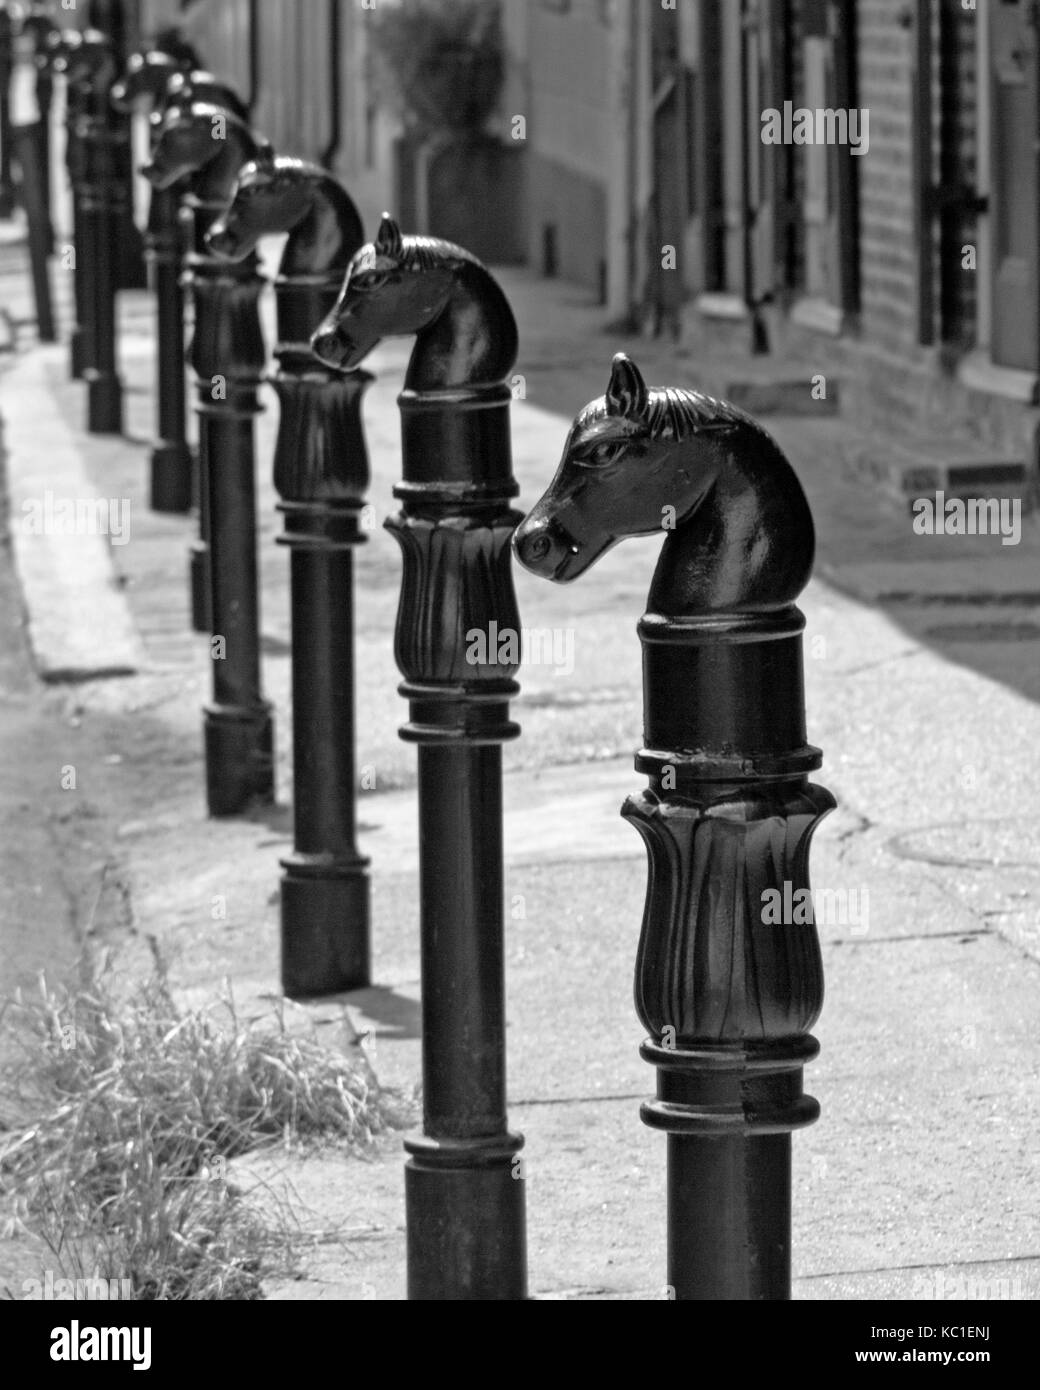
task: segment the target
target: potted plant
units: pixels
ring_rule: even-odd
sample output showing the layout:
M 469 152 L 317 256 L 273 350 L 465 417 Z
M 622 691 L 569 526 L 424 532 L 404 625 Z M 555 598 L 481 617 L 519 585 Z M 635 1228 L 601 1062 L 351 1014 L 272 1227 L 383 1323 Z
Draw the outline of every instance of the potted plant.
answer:
M 423 132 L 480 133 L 495 109 L 503 81 L 504 67 L 498 5 L 491 0 L 401 0 L 395 4 L 382 4 L 372 17 L 372 33 L 378 64 L 407 124 Z

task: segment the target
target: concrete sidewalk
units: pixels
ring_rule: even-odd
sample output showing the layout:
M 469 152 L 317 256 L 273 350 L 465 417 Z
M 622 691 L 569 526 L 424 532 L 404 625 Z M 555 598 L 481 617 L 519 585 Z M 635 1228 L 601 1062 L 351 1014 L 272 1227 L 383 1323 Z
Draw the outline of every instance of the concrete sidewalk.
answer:
M 817 1034 L 824 1048 L 805 1081 L 824 1109 L 819 1125 L 795 1137 L 794 1254 L 797 1298 L 962 1297 L 967 1284 L 1040 1298 L 1040 1179 L 1035 1162 L 1040 1044 L 1034 1025 L 1040 976 L 1040 855 L 1034 833 L 1040 717 L 1035 650 L 1020 632 L 1036 614 L 1038 531 L 1031 521 L 1014 556 L 993 537 L 914 537 L 907 517 L 874 500 L 837 462 L 857 437 L 838 417 L 769 420 L 804 481 L 818 522 L 819 574 L 804 596 L 809 737 L 825 751 L 820 780 L 839 800 L 813 841 L 813 884 L 868 894 L 869 921 L 822 926 L 828 996 Z M 622 545 L 580 583 L 563 589 L 517 574 L 523 623 L 573 632 L 573 670 L 525 668 L 516 712 L 525 736 L 506 749 L 509 1054 L 512 1124 L 526 1134 L 532 1293 L 541 1298 L 642 1299 L 664 1297 L 664 1142 L 639 1123 L 639 1102 L 653 1087 L 630 994 L 645 882 L 644 851 L 617 808 L 642 782 L 630 765 L 640 734 L 639 618 L 654 560 L 652 543 Z M 280 805 L 261 817 L 213 823 L 204 818 L 200 706 L 208 694 L 207 640 L 188 629 L 186 549 L 192 522 L 147 512 L 146 446 L 153 424 L 151 310 L 144 296 L 123 296 L 122 363 L 127 382 L 127 440 L 84 436 L 82 388 L 68 381 L 64 351 L 33 350 L 0 377 L 0 414 L 14 437 L 33 419 L 49 418 L 50 451 L 68 451 L 100 497 L 132 498 L 131 538 L 109 555 L 144 652 L 136 674 L 64 686 L 69 717 L 92 728 L 91 762 L 78 768 L 82 798 L 101 809 L 112 873 L 129 886 L 135 935 L 119 934 L 127 969 L 146 968 L 145 936 L 157 936 L 186 1000 L 211 1003 L 227 975 L 244 1010 L 267 1011 L 277 990 L 278 857 L 291 843 L 287 562 L 276 535 L 269 467 L 277 408 L 262 417 L 258 436 L 266 684 L 276 706 Z M 358 555 L 358 758 L 376 789 L 361 793 L 362 845 L 372 857 L 376 988 L 302 1013 L 331 1041 L 363 1034 L 380 1079 L 409 1091 L 419 1079 L 419 1018 L 414 753 L 396 738 L 402 715 L 391 641 L 399 578 L 396 544 L 377 527 Z M 627 345 L 653 381 L 702 385 L 698 363 L 661 344 L 625 344 L 600 332 L 599 314 L 577 291 L 512 272 L 502 278 L 519 313 L 526 398 L 514 406 L 514 454 L 525 506 L 549 480 L 573 412 L 602 390 L 612 350 Z M 285 1298 L 398 1298 L 404 1295 L 402 1158 L 397 1137 L 371 1162 L 270 1155 L 235 1164 L 242 1176 L 291 1185 L 305 1225 L 338 1239 L 315 1245 L 303 1280 L 267 1292 Z M 370 361 L 378 379 L 365 398 L 374 505 L 381 519 L 400 471 L 396 395 L 410 343 L 389 343 Z M 75 756 L 57 744 L 40 753 L 59 766 Z M 978 625 L 997 627 L 997 642 L 963 635 Z M 227 902 L 227 920 L 212 920 L 216 895 Z

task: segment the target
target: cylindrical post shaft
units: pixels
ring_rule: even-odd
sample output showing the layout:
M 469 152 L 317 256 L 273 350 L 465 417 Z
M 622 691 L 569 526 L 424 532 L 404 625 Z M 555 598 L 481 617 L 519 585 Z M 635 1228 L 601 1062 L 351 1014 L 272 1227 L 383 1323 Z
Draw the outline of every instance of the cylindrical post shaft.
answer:
M 181 281 L 181 237 L 178 216 L 178 193 L 174 190 L 152 189 L 145 253 L 151 268 L 157 315 L 157 373 L 156 388 L 158 436 L 151 451 L 151 507 L 156 511 L 178 513 L 189 511 L 192 505 L 192 457 L 186 438 L 186 395 L 184 345 L 185 294 Z
M 12 15 L 6 5 L 0 4 L 0 218 L 10 218 L 15 204 L 15 194 L 12 174 L 11 143 L 10 88 L 14 65 L 14 25 Z
M 426 1042 L 423 1060 L 425 1131 L 434 1138 L 480 1137 L 501 1132 L 506 1115 L 504 1014 L 501 748 L 497 745 L 419 747 L 420 906 L 424 928 L 422 941 L 423 1003 Z
M 207 802 L 211 816 L 238 814 L 254 801 L 274 800 L 273 723 L 271 708 L 261 695 L 255 488 L 254 417 L 260 407 L 256 396 L 265 359 L 258 314 L 258 300 L 262 285 L 255 256 L 233 266 L 199 254 L 191 259 L 196 320 L 191 359 L 196 378 L 200 454 L 209 525 L 209 574 L 213 699 L 205 708 Z
M 210 533 L 210 497 L 207 473 L 208 451 L 202 447 L 202 430 L 200 424 L 198 445 L 192 460 L 192 492 L 198 515 L 198 530 L 189 547 L 189 589 L 192 624 L 194 631 L 210 633 L 213 629 L 211 597 L 209 537 Z M 207 255 L 204 239 L 215 210 L 201 206 L 190 193 L 183 202 L 180 226 L 183 255 L 181 284 L 189 289 L 193 306 L 193 338 L 189 354 L 194 370 L 198 370 L 195 364 L 195 347 L 201 327 L 205 327 L 210 310 L 203 309 L 200 316 L 197 295 L 197 267 L 206 265 Z M 198 382 L 198 389 L 203 389 L 204 379 Z
M 59 33 L 44 0 L 34 0 L 22 22 L 23 32 L 31 36 L 35 71 L 35 95 L 38 117 L 43 133 L 39 140 L 36 158 L 36 177 L 46 233 L 46 253 L 49 257 L 54 251 L 54 236 L 51 212 L 51 111 L 53 99 L 53 77 L 51 65 L 54 55 L 54 43 Z
M 668 1284 L 676 1300 L 784 1300 L 790 1297 L 791 1187 L 791 1140 L 789 1134 L 707 1139 L 670 1134 L 667 1141 L 668 1159 Z
M 115 256 L 122 209 L 121 191 L 114 176 L 116 139 L 113 110 L 108 96 L 115 71 L 110 56 L 96 73 L 89 96 L 87 114 L 83 117 L 84 173 L 81 212 L 84 241 L 90 258 L 85 269 L 87 299 L 89 303 L 87 361 L 82 375 L 88 390 L 87 428 L 90 433 L 119 433 L 122 429 L 122 384 L 116 371 L 116 275 Z
M 406 1198 L 408 1213 L 408 1297 L 423 1300 L 523 1299 L 526 1295 L 525 1200 L 520 1138 L 506 1129 L 505 993 L 504 989 L 501 748 L 495 745 L 419 747 L 420 894 L 422 930 L 423 1065 L 424 1135 L 407 1141 Z
M 142 289 L 146 287 L 144 246 L 141 234 L 134 220 L 134 174 L 131 143 L 131 113 L 109 109 L 109 125 L 112 142 L 111 182 L 114 200 L 112 220 L 112 249 L 113 273 L 117 289 Z M 88 0 L 87 19 L 90 26 L 106 35 L 112 47 L 118 72 L 124 68 L 132 41 L 131 26 L 122 0 Z
M 51 231 L 41 183 L 42 171 L 40 151 L 48 136 L 41 120 L 32 124 L 15 128 L 21 179 L 22 196 L 27 218 L 30 259 L 39 338 L 43 343 L 56 341 L 48 265 L 51 243 Z
M 71 268 L 73 279 L 74 322 L 70 335 L 70 375 L 75 379 L 81 379 L 86 368 L 91 365 L 93 331 L 90 321 L 93 310 L 91 299 L 89 267 L 93 264 L 93 250 L 89 238 L 89 230 L 84 220 L 82 207 L 86 180 L 85 111 L 87 93 L 82 82 L 67 80 L 66 86 L 66 162 L 71 190 L 71 215 L 72 219 Z M 61 260 L 63 267 L 69 268 L 69 257 L 63 253 Z
M 296 847 L 305 854 L 348 854 L 353 848 L 355 829 L 354 738 L 353 701 L 344 698 L 354 690 L 353 642 L 341 639 L 327 644 L 306 639 L 314 631 L 336 631 L 350 636 L 353 628 L 353 570 L 351 550 L 297 547 L 290 557 L 292 626 L 301 639 L 294 643 L 292 665 L 297 717 L 294 730 L 295 768 L 302 788 L 309 793 L 295 803 Z
M 54 250 L 54 236 L 51 206 L 52 191 L 51 154 L 51 110 L 53 102 L 53 79 L 48 66 L 43 61 L 38 47 L 37 52 L 37 74 L 35 87 L 38 115 L 42 133 L 39 143 L 39 183 L 47 233 L 47 243 L 48 256 Z
M 294 851 L 281 862 L 282 988 L 289 998 L 321 997 L 370 984 L 370 923 L 368 861 L 358 850 L 356 840 L 356 774 L 354 696 L 353 546 L 363 539 L 357 527 L 357 509 L 285 503 L 286 534 L 278 539 L 291 547 L 290 568 L 292 635 L 294 782 Z M 367 460 L 361 458 L 362 475 L 367 477 Z M 361 383 L 353 383 L 360 404 Z M 282 381 L 281 394 L 292 388 Z M 343 386 L 333 379 L 328 386 Z

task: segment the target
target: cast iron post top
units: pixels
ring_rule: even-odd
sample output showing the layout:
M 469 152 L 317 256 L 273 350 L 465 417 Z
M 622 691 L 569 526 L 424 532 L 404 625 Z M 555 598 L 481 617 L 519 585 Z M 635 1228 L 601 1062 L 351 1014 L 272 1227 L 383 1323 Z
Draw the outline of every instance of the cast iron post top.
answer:
M 128 113 L 138 104 L 156 107 L 164 105 L 169 79 L 175 74 L 185 70 L 186 64 L 171 53 L 159 48 L 134 52 L 128 60 L 122 77 L 114 84 L 110 96 L 113 105 L 121 112 Z
M 116 57 L 112 39 L 97 29 L 88 29 L 79 33 L 76 39 L 71 38 L 74 31 L 68 31 L 63 35 L 61 47 L 53 65 L 57 71 L 64 72 L 70 84 L 80 83 L 97 88 L 107 87 L 116 76 Z
M 47 48 L 53 34 L 60 32 L 53 19 L 49 6 L 41 0 L 34 0 L 27 10 L 23 6 L 18 16 L 22 32 L 31 35 L 33 40 L 35 57 L 38 66 L 42 66 L 46 57 Z M 16 13 L 12 6 L 7 7 L 12 13 Z
M 190 179 L 192 191 L 199 197 L 215 204 L 228 202 L 240 168 L 266 148 L 267 142 L 227 108 L 204 102 L 193 102 L 189 108 L 172 110 L 163 124 L 154 145 L 151 161 L 140 170 L 156 189 L 169 189 L 184 178 Z
M 55 71 L 61 71 L 59 65 L 68 53 L 82 42 L 82 31 L 55 27 L 46 35 L 43 48 L 36 60 L 39 66 Z
M 311 337 L 314 354 L 333 367 L 356 368 L 384 337 L 417 334 L 405 381 L 407 391 L 432 392 L 466 386 L 500 385 L 509 374 L 517 357 L 517 329 L 510 305 L 496 281 L 476 257 L 453 243 L 425 236 L 403 236 L 394 220 L 385 213 L 375 239 L 358 249 L 348 267 L 341 294 L 333 310 Z
M 111 39 L 100 31 L 88 29 L 82 31 L 70 30 L 62 31 L 55 46 L 51 65 L 55 71 L 63 74 L 71 88 L 85 90 L 107 87 L 116 77 L 116 57 Z
M 335 276 L 337 285 L 363 239 L 361 219 L 353 200 L 341 183 L 320 166 L 292 156 L 275 156 L 270 146 L 262 147 L 256 158 L 240 168 L 230 204 L 205 237 L 207 247 L 217 256 L 237 262 L 253 251 L 264 235 L 291 232 L 279 272 L 282 277 Z
M 160 103 L 150 118 L 153 126 L 160 127 L 173 112 L 189 110 L 194 103 L 206 103 L 225 108 L 241 120 L 248 122 L 248 112 L 245 104 L 232 87 L 220 80 L 213 74 L 196 66 L 188 70 L 180 68 L 169 75 Z
M 814 552 L 814 529 L 807 501 L 790 463 L 766 430 L 737 408 L 687 388 L 647 387 L 636 365 L 622 353 L 615 355 L 606 394 L 585 406 L 573 423 L 553 482 L 516 531 L 513 543 L 518 560 L 533 573 L 560 583 L 574 581 L 621 538 L 666 534 L 649 595 L 650 611 L 672 617 L 769 612 L 791 606 L 810 576 Z

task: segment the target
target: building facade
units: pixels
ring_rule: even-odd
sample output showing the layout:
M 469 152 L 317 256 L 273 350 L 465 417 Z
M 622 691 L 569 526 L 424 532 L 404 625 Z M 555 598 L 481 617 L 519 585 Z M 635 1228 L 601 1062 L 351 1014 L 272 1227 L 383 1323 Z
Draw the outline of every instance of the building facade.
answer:
M 506 78 L 492 133 L 520 147 L 520 174 L 502 185 L 509 225 L 533 269 L 586 284 L 616 321 L 647 317 L 688 335 L 754 332 L 756 348 L 823 357 L 839 367 L 861 412 L 954 424 L 1010 452 L 1031 445 L 1040 375 L 1040 58 L 1036 0 L 500 0 Z M 140 0 L 138 20 L 143 34 L 176 19 L 187 27 L 209 64 L 252 96 L 256 123 L 279 148 L 324 160 L 344 179 L 369 222 L 385 207 L 401 206 L 400 121 L 375 82 L 367 0 Z
M 687 335 L 759 327 L 755 345 L 839 363 L 860 413 L 957 426 L 1014 455 L 1032 447 L 1040 373 L 1040 169 L 1038 111 L 1040 72 L 1036 4 L 994 0 L 565 0 L 505 0 L 516 84 L 510 97 L 528 112 L 528 214 L 531 264 L 599 286 L 616 317 L 674 316 L 677 303 Z

